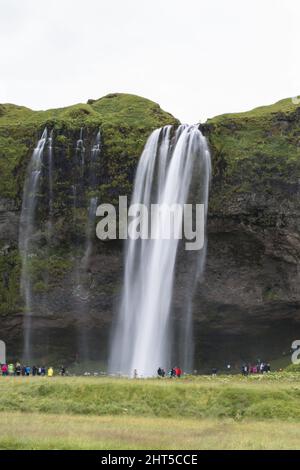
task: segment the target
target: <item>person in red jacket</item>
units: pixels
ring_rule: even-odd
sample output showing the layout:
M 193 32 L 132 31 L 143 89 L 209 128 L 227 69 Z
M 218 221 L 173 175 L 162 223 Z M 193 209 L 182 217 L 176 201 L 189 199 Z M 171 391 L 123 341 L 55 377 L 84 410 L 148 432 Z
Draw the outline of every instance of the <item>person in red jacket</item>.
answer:
M 8 368 L 7 364 L 2 364 L 1 368 L 2 374 L 3 376 L 7 376 L 8 374 Z
M 182 374 L 182 370 L 178 367 L 175 368 L 176 372 L 176 376 L 179 378 L 180 378 Z

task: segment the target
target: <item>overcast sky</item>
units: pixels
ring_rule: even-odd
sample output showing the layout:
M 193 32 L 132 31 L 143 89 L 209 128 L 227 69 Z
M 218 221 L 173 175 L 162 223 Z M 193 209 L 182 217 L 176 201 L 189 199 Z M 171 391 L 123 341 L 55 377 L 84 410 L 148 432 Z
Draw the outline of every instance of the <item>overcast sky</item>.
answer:
M 137 94 L 152 99 L 184 122 L 194 123 L 221 113 L 247 110 L 257 106 L 271 103 L 283 98 L 300 94 L 300 67 L 299 63 L 300 29 L 300 0 L 49 0 L 0 0 L 0 102 L 10 102 L 38 109 L 60 107 L 97 98 L 111 92 L 124 92 Z

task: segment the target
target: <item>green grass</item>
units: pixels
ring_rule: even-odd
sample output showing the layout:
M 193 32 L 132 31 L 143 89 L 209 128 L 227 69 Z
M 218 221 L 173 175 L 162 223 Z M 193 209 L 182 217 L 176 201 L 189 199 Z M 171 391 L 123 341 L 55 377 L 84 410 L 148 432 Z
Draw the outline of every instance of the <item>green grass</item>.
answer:
M 298 372 L 288 374 L 270 374 L 270 376 L 258 376 L 246 378 L 235 376 L 188 378 L 173 381 L 169 379 L 131 380 L 113 378 L 57 377 L 52 379 L 44 378 L 2 378 L 0 383 L 1 393 L 0 411 L 13 411 L 51 413 L 80 415 L 122 415 L 170 418 L 176 416 L 187 418 L 230 418 L 241 420 L 246 418 L 265 419 L 283 419 L 296 420 L 300 419 L 300 377 Z
M 249 111 L 236 113 L 229 113 L 220 115 L 208 120 L 209 122 L 214 121 L 214 122 L 223 120 L 225 118 L 244 118 L 263 117 L 267 117 L 270 115 L 280 112 L 287 113 L 294 112 L 297 105 L 293 103 L 292 98 L 287 98 L 279 101 L 273 104 L 265 106 L 261 106 L 253 109 Z
M 69 377 L 39 378 L 0 378 L 1 399 L 0 410 L 0 449 L 297 449 L 300 445 L 300 372 L 290 372 L 244 378 L 240 376 L 220 376 L 215 378 L 206 376 L 185 378 L 181 380 L 130 380 L 114 378 Z
M 25 126 L 37 125 L 41 127 L 54 120 L 54 125 L 63 122 L 66 124 L 66 128 L 80 125 L 91 126 L 95 124 L 108 123 L 111 125 L 122 125 L 124 130 L 132 125 L 141 129 L 150 128 L 157 125 L 158 121 L 161 125 L 176 121 L 172 115 L 163 111 L 157 103 L 142 97 L 136 95 L 120 93 L 111 93 L 99 99 L 93 100 L 89 100 L 87 104 L 81 103 L 62 108 L 37 111 L 32 110 L 28 108 L 12 104 L 0 104 L 0 128 L 6 126 L 16 127 L 20 125 Z
M 63 450 L 72 449 L 116 450 L 135 449 L 153 450 L 192 449 L 204 450 L 213 449 L 299 449 L 300 443 L 300 424 L 281 421 L 272 422 L 247 420 L 243 422 L 237 422 L 231 419 L 206 419 L 202 420 L 175 418 L 156 418 L 112 416 L 105 417 L 89 416 L 52 415 L 31 413 L 26 415 L 18 412 L 0 413 L 0 449 L 29 449 L 33 450 L 46 449 L 59 449 Z

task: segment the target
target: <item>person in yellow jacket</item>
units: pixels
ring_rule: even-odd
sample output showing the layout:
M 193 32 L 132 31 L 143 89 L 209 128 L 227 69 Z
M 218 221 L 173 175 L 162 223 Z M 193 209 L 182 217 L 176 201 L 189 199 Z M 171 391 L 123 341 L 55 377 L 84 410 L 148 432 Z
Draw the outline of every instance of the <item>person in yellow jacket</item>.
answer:
M 52 367 L 49 367 L 47 373 L 48 377 L 52 377 L 54 375 L 54 371 Z

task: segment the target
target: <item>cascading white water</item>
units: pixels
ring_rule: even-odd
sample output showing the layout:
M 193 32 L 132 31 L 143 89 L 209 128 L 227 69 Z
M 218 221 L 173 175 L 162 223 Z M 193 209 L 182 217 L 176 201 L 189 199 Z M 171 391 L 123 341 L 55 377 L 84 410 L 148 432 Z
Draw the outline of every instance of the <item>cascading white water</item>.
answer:
M 75 159 L 74 163 L 75 167 L 75 181 L 73 186 L 72 184 L 73 200 L 73 220 L 74 226 L 77 226 L 78 222 L 77 218 L 78 214 L 78 210 L 82 203 L 81 199 L 83 194 L 85 165 L 85 150 L 83 136 L 83 128 L 81 128 L 79 138 L 76 143 L 75 154 Z M 74 272 L 75 282 L 75 286 L 73 292 L 76 298 L 80 300 L 80 299 L 85 300 L 85 295 L 82 291 L 81 272 L 81 260 L 80 245 L 80 241 L 77 237 L 76 242 L 77 246 L 75 252 L 75 268 Z
M 29 268 L 29 261 L 33 254 L 32 252 L 33 240 L 35 229 L 35 214 L 37 199 L 37 195 L 39 188 L 43 161 L 43 154 L 45 145 L 47 141 L 47 129 L 45 128 L 41 137 L 36 147 L 33 152 L 27 171 L 23 192 L 23 196 L 19 230 L 19 249 L 22 261 L 21 278 L 21 293 L 25 301 L 26 311 L 24 317 L 24 340 L 23 357 L 28 360 L 31 355 L 31 334 L 32 300 L 32 289 Z
M 94 188 L 97 183 L 96 173 L 95 171 L 95 167 L 97 164 L 97 160 L 99 156 L 101 149 L 101 135 L 100 130 L 99 130 L 96 136 L 91 152 L 90 172 L 90 178 L 89 176 L 90 182 L 90 186 Z
M 96 214 L 98 199 L 95 195 L 90 198 L 88 213 L 88 217 L 86 233 L 86 244 L 85 251 L 83 259 L 84 269 L 86 270 L 89 258 L 91 254 L 92 248 L 92 237 L 94 233 Z M 94 144 L 91 151 L 90 167 L 89 172 L 89 187 L 92 191 L 96 189 L 97 181 L 97 170 L 96 170 L 101 150 L 101 135 L 99 130 L 96 136 Z
M 77 298 L 81 301 L 86 301 L 89 297 L 89 286 L 90 280 L 87 274 L 88 265 L 92 249 L 92 243 L 94 232 L 96 213 L 98 198 L 93 194 L 89 199 L 85 236 L 84 254 L 81 253 L 80 258 L 77 260 L 75 273 L 76 283 L 76 287 L 74 292 Z M 91 150 L 88 175 L 88 187 L 90 191 L 96 191 L 98 182 L 97 175 L 97 168 L 99 164 L 99 158 L 101 150 L 101 136 L 100 131 L 98 131 Z M 76 149 L 77 162 L 79 163 L 81 170 L 81 178 L 77 181 L 77 185 L 72 185 L 74 202 L 73 208 L 74 214 L 74 221 L 76 224 L 76 214 L 77 186 L 83 189 L 83 178 L 85 161 L 84 160 L 84 154 L 85 150 L 84 143 L 82 139 L 82 128 L 80 134 L 80 138 L 77 142 Z
M 50 135 L 48 139 L 47 146 L 48 144 L 48 174 L 49 196 L 49 212 L 48 233 L 48 239 L 50 243 L 52 237 L 53 231 L 53 130 L 51 130 Z
M 87 326 L 88 322 L 86 318 L 89 308 L 89 302 L 90 296 L 94 283 L 92 274 L 89 268 L 93 246 L 93 239 L 95 232 L 95 221 L 98 198 L 95 194 L 97 190 L 98 180 L 99 160 L 101 149 L 101 135 L 99 130 L 96 136 L 90 154 L 90 159 L 85 162 L 84 157 L 76 160 L 81 166 L 81 175 L 78 186 L 83 189 L 83 177 L 86 173 L 85 164 L 88 169 L 87 179 L 88 189 L 90 194 L 88 208 L 84 243 L 84 247 L 83 257 L 81 249 L 83 247 L 78 247 L 80 256 L 77 260 L 75 273 L 76 281 L 76 288 L 74 292 L 76 299 L 76 304 L 75 309 L 80 315 L 82 322 L 78 336 L 78 352 L 80 360 L 87 360 L 89 357 L 89 342 L 87 336 Z M 84 148 L 84 144 L 82 140 L 82 130 L 81 133 L 81 138 L 77 143 L 77 154 L 80 154 Z M 74 185 L 73 190 L 74 197 L 76 195 L 76 188 Z
M 85 150 L 83 138 L 83 128 L 81 128 L 80 131 L 80 135 L 76 145 L 76 157 L 80 159 L 81 175 L 82 177 L 84 173 L 85 157 Z
M 83 193 L 83 179 L 85 167 L 85 150 L 83 136 L 83 128 L 81 128 L 79 138 L 76 143 L 75 154 L 75 159 L 74 164 L 76 171 L 76 173 L 74 185 L 72 185 L 73 201 L 73 215 L 74 223 L 76 226 L 77 220 L 76 214 L 77 210 L 77 206 L 79 203 L 78 196 Z
M 162 238 L 163 220 L 158 215 L 150 222 L 156 239 L 127 239 L 123 293 L 116 326 L 113 337 L 109 365 L 110 372 L 132 375 L 135 368 L 140 376 L 153 376 L 159 367 L 169 367 L 172 355 L 172 323 L 171 319 L 174 282 L 178 254 L 180 243 L 175 237 L 168 240 Z M 203 203 L 207 212 L 210 171 L 210 156 L 206 140 L 197 126 L 182 125 L 173 133 L 172 127 L 168 126 L 154 131 L 148 140 L 139 162 L 136 175 L 132 200 L 132 204 L 144 204 L 150 209 L 150 204 L 183 205 L 191 198 L 190 190 L 195 174 L 197 181 L 195 190 L 193 182 L 194 203 Z M 185 295 L 186 325 L 178 341 L 179 359 L 182 363 L 191 361 L 191 353 L 189 345 L 192 344 L 192 300 L 195 281 L 191 285 L 187 285 Z M 189 270 L 193 280 L 203 272 L 206 247 L 198 252 L 193 252 Z

